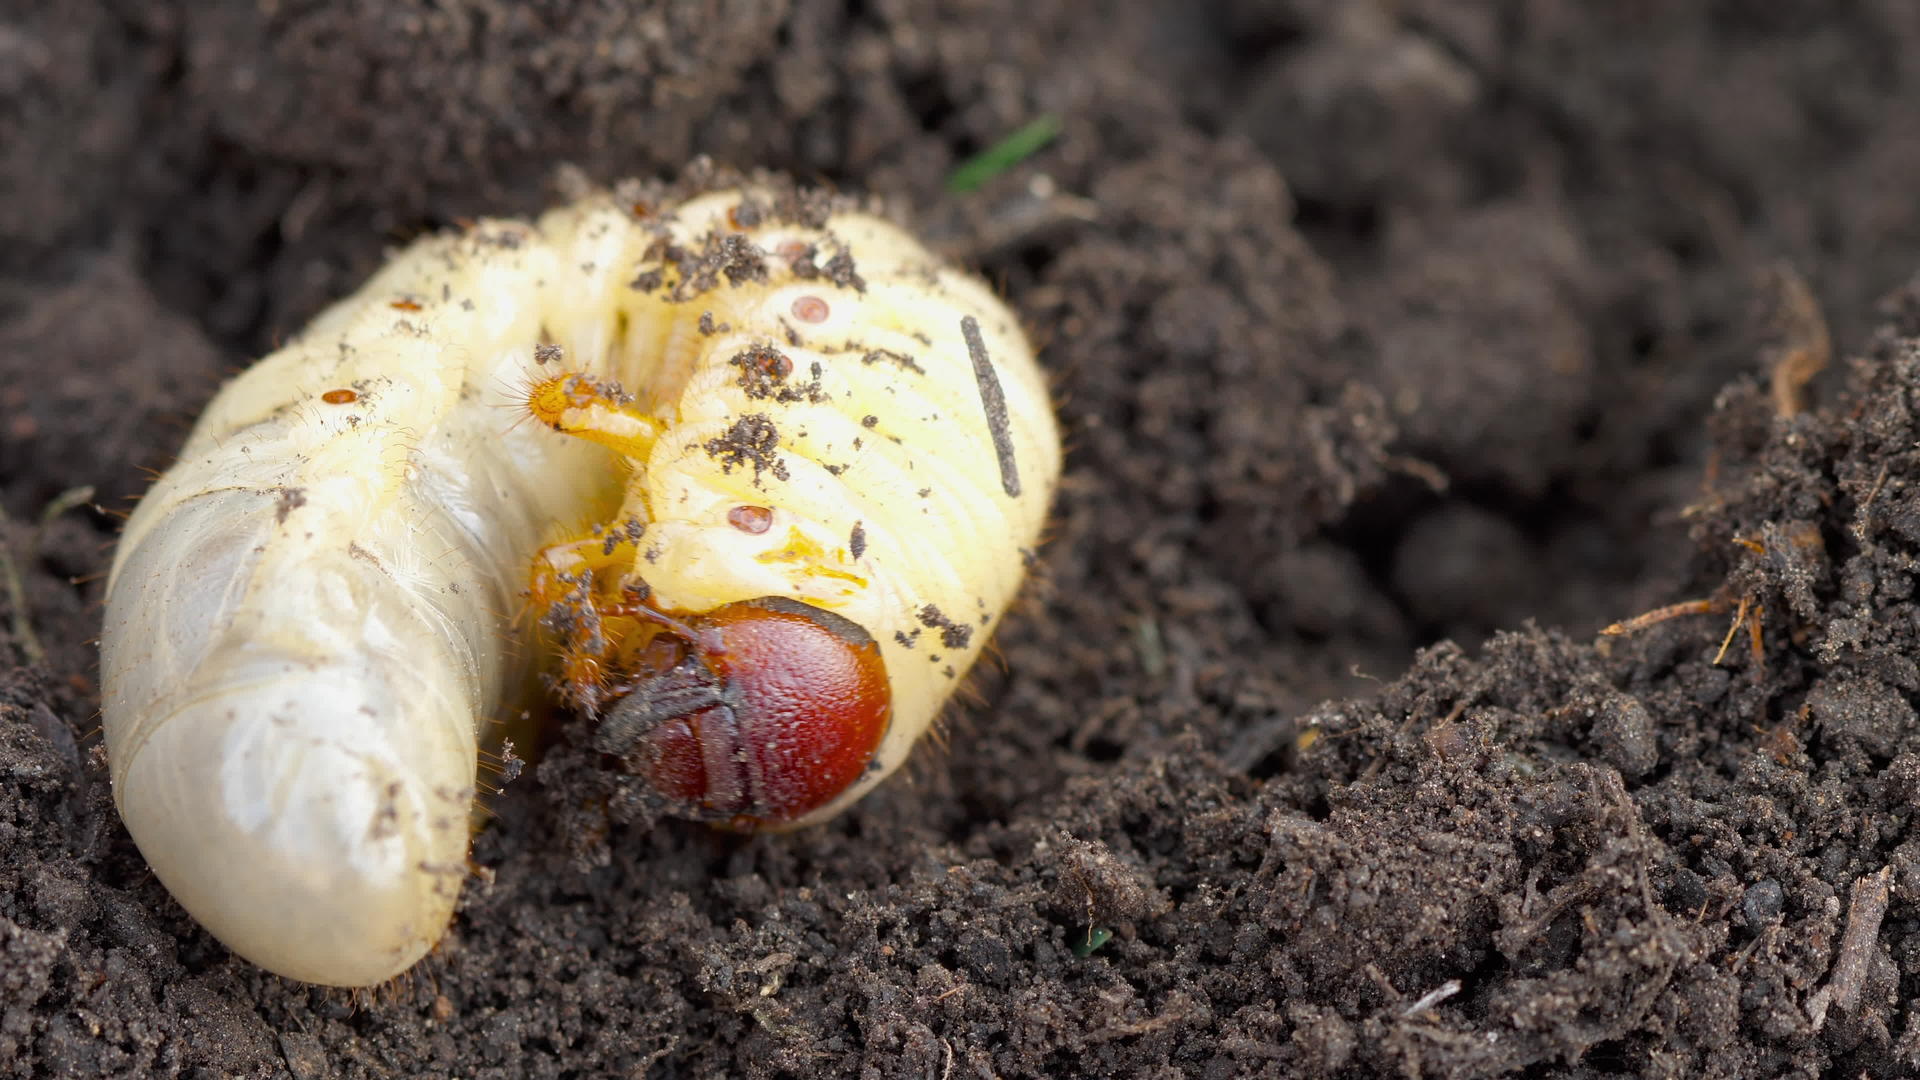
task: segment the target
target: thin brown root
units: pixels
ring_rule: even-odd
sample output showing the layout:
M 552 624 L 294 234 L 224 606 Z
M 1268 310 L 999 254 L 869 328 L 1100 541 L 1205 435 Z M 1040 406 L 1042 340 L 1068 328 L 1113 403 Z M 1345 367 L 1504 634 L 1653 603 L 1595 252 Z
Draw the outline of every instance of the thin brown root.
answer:
M 1745 594 L 1740 599 L 1734 617 L 1712 662 L 1714 666 L 1720 665 L 1726 654 L 1737 632 L 1746 620 L 1752 603 L 1751 594 Z
M 1809 286 L 1791 265 L 1782 260 L 1771 269 L 1764 284 L 1772 314 L 1770 330 L 1773 341 L 1765 352 L 1770 356 L 1771 394 L 1777 416 L 1792 417 L 1808 408 L 1806 386 L 1831 360 L 1831 341 L 1827 323 Z
M 90 504 L 97 490 L 91 485 L 82 485 L 60 492 L 43 508 L 30 545 L 30 555 L 35 558 L 43 548 L 46 532 L 55 520 L 69 511 Z
M 4 532 L 0 532 L 0 579 L 3 579 L 11 614 L 12 636 L 28 666 L 38 666 L 46 654 L 33 629 L 26 599 L 24 585 L 5 538 Z M 4 509 L 0 509 L 0 531 L 10 522 Z
M 1613 623 L 1600 631 L 1603 636 L 1619 636 L 1644 630 L 1675 618 L 1691 615 L 1710 614 L 1719 608 L 1718 602 L 1710 598 L 1680 602 L 1654 609 L 1620 622 Z
M 1379 464 L 1388 471 L 1399 473 L 1420 480 L 1435 494 L 1444 494 L 1450 489 L 1450 477 L 1439 467 L 1418 458 L 1399 455 L 1388 455 L 1381 458 Z
M 12 636 L 27 664 L 35 667 L 45 659 L 45 651 L 33 628 L 22 578 L 4 534 L 0 531 L 0 578 L 4 583 L 11 612 Z M 29 562 L 38 558 L 44 545 L 45 535 L 51 523 L 61 515 L 79 506 L 87 505 L 94 498 L 95 490 L 92 486 L 79 486 L 60 493 L 44 507 L 27 546 L 25 557 Z M 11 523 L 4 510 L 0 508 L 0 530 Z

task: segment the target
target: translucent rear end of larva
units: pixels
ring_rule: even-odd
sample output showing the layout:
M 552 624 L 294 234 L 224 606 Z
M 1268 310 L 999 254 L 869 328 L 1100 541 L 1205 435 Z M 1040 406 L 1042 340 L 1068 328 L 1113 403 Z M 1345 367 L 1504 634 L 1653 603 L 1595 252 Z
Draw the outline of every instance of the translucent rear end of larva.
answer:
M 615 483 L 599 454 L 514 425 L 511 392 L 534 366 L 543 280 L 556 280 L 555 255 L 519 224 L 488 224 L 463 237 L 426 241 L 217 395 L 173 467 L 144 498 L 128 522 L 110 579 L 102 643 L 103 711 L 114 791 L 124 821 L 158 877 L 191 914 L 238 954 L 286 977 L 342 986 L 374 985 L 412 966 L 442 935 L 465 877 L 478 741 L 524 666 L 508 633 L 524 561 L 553 522 L 582 514 Z M 433 295 L 433 310 L 408 298 Z

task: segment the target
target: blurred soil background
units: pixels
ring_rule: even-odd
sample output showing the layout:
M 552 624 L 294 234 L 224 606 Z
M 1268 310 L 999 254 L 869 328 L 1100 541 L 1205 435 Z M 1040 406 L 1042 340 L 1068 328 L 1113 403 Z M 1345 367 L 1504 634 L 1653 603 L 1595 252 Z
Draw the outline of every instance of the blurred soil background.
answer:
M 900 0 L 170 2 L 16 0 L 0 13 L 0 503 L 25 602 L 0 594 L 0 1074 L 156 1076 L 1338 1077 L 1885 1076 L 1920 1071 L 1920 718 L 1920 405 L 1920 8 L 1906 1 L 1244 0 L 1115 3 Z M 1044 346 L 1072 449 L 1043 570 L 941 748 L 839 820 L 793 837 L 736 838 L 685 825 L 591 827 L 592 762 L 566 742 L 501 796 L 449 939 L 417 972 L 370 996 L 294 985 L 230 957 L 151 878 L 113 811 L 98 734 L 94 637 L 115 519 L 82 507 L 40 522 L 60 494 L 85 484 L 109 510 L 137 496 L 222 378 L 289 335 L 411 237 L 473 217 L 537 212 L 570 167 L 597 181 L 682 174 L 698 156 L 882 196 L 893 212 L 999 284 Z M 1053 142 L 970 193 L 947 190 L 959 165 L 1041 117 L 1058 118 Z M 1617 619 L 1689 599 L 1700 609 L 1620 637 L 1598 634 Z

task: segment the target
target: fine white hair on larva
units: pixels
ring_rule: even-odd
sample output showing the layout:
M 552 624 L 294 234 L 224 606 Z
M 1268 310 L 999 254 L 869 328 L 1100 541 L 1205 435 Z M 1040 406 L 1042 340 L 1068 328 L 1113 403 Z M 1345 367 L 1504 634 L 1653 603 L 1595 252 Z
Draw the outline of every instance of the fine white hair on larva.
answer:
M 651 209 L 602 192 L 529 223 L 492 221 L 421 241 L 217 394 L 179 456 L 131 516 L 110 572 L 102 646 L 104 719 L 115 798 L 140 851 L 183 906 L 237 954 L 284 976 L 337 986 L 375 985 L 409 968 L 442 937 L 464 880 L 481 732 L 521 700 L 545 645 L 561 695 L 602 718 L 602 749 L 657 783 L 670 811 L 744 828 L 788 828 L 834 815 L 899 767 L 979 653 L 1018 590 L 1060 472 L 1060 444 L 1041 372 L 1012 315 L 986 287 L 944 265 L 898 228 L 842 202 L 754 186 Z

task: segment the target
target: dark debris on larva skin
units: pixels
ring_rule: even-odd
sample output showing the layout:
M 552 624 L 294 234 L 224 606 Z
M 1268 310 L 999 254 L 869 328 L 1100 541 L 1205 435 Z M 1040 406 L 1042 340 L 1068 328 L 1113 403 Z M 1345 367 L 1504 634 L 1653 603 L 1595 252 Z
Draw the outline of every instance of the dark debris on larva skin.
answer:
M 789 472 L 778 451 L 780 439 L 777 427 L 766 413 L 752 413 L 737 419 L 724 434 L 708 440 L 703 449 L 729 473 L 737 466 L 752 465 L 756 486 L 763 473 L 769 473 L 782 482 L 789 479 Z

